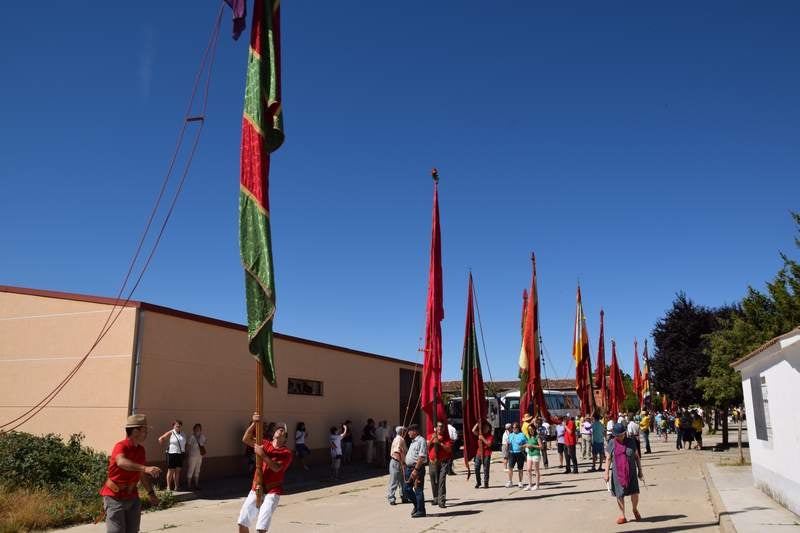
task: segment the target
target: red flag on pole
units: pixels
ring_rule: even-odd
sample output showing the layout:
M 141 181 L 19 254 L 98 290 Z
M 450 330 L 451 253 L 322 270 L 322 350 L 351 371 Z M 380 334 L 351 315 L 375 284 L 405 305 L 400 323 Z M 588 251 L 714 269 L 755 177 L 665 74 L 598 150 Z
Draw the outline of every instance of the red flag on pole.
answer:
M 601 308 L 600 315 L 600 323 L 599 344 L 594 386 L 596 390 L 599 390 L 603 409 L 608 410 L 608 398 L 606 386 L 605 370 L 606 368 L 605 362 L 604 339 L 604 313 Z
M 428 290 L 426 310 L 426 331 L 421 398 L 421 408 L 426 415 L 426 435 L 433 432 L 434 406 L 436 404 L 436 420 L 447 423 L 446 412 L 442 403 L 441 390 L 442 352 L 441 321 L 444 317 L 443 302 L 441 251 L 441 240 L 439 220 L 438 193 L 438 171 L 433 168 L 434 189 L 432 231 Z
M 475 424 L 481 424 L 487 417 L 487 409 L 478 348 L 474 317 L 473 300 L 473 282 L 471 272 L 469 276 L 465 332 L 461 366 L 462 370 L 462 401 L 463 421 L 464 461 L 469 473 L 469 463 L 478 453 L 479 444 L 478 437 L 471 432 Z M 478 432 L 482 432 L 481 425 Z
M 620 411 L 626 395 L 621 370 L 618 364 L 616 352 L 616 344 L 612 338 L 612 357 L 609 375 L 609 399 L 610 405 L 609 410 L 611 418 L 616 418 Z
M 633 385 L 633 389 L 637 396 L 640 406 L 641 406 L 643 398 L 642 395 L 642 376 L 641 374 L 638 356 L 638 342 L 635 338 L 634 345 L 634 366 Z
M 576 366 L 576 389 L 581 405 L 581 415 L 591 414 L 593 410 L 593 398 L 591 378 L 591 367 L 589 345 L 588 332 L 582 307 L 582 302 L 580 286 L 578 284 L 576 298 L 576 309 L 575 324 L 573 340 L 573 354 Z
M 534 415 L 538 414 L 545 420 L 551 423 L 555 420 L 550 414 L 544 399 L 544 395 L 541 383 L 541 364 L 539 340 L 540 334 L 539 330 L 538 297 L 536 279 L 535 257 L 532 253 L 532 275 L 531 288 L 526 302 L 527 306 L 524 313 L 524 324 L 519 363 L 520 393 L 520 420 L 528 412 L 529 406 L 533 404 Z

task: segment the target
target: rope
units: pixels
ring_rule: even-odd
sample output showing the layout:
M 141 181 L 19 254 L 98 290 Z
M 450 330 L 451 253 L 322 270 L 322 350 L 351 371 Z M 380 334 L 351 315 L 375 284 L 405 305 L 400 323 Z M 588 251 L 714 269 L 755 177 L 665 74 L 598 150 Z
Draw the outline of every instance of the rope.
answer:
M 0 425 L 1 431 L 14 431 L 37 415 L 56 397 L 78 372 L 91 354 L 114 325 L 127 306 L 144 275 L 156 251 L 182 190 L 202 133 L 217 42 L 225 3 L 222 1 L 209 41 L 203 54 L 194 82 L 184 118 L 162 185 L 121 285 L 108 316 L 96 338 L 88 350 L 62 381 L 34 406 L 16 418 Z M 199 122 L 189 154 L 184 165 L 184 169 L 169 207 L 143 266 L 135 282 L 129 291 L 124 301 L 120 304 L 121 299 L 143 247 L 164 195 L 182 146 L 185 133 L 190 122 Z M 203 73 L 208 70 L 203 90 L 200 116 L 191 113 Z

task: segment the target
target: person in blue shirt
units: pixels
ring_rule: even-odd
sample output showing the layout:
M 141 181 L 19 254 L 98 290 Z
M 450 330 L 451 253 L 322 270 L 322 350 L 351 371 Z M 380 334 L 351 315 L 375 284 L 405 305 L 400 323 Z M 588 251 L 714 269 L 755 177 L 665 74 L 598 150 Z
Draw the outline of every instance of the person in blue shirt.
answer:
M 515 422 L 512 426 L 512 432 L 509 436 L 509 461 L 508 480 L 505 486 L 508 488 L 512 486 L 513 473 L 516 467 L 518 471 L 518 487 L 523 488 L 523 470 L 525 463 L 525 451 L 523 447 L 527 442 L 527 437 L 521 432 L 519 423 Z
M 600 415 L 594 412 L 591 430 L 592 442 L 592 466 L 588 472 L 602 471 L 603 467 L 602 466 L 605 460 L 605 431 L 606 429 L 600 420 Z M 598 468 L 595 467 L 596 463 Z

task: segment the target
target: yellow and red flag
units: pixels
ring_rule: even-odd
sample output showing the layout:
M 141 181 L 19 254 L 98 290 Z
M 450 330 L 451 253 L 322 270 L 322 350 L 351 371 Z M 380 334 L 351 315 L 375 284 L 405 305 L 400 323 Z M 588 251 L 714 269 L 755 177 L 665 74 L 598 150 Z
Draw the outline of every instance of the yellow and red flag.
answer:
M 578 284 L 576 299 L 576 306 L 575 325 L 573 339 L 573 356 L 575 360 L 576 368 L 576 389 L 581 405 L 580 409 L 582 415 L 587 415 L 592 413 L 593 409 L 593 397 L 591 377 L 591 366 L 588 334 L 585 317 L 582 307 L 581 289 Z

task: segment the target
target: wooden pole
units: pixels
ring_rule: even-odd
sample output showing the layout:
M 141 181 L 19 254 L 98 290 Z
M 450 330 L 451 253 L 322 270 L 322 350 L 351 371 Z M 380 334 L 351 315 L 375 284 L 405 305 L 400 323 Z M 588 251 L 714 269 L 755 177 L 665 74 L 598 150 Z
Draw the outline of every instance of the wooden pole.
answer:
M 263 408 L 263 371 L 261 362 L 256 362 L 256 402 L 255 413 L 261 416 Z M 262 475 L 262 457 L 256 454 L 255 458 L 256 470 L 255 476 L 256 492 L 256 506 L 260 508 L 263 498 Z M 261 445 L 263 441 L 263 420 L 256 423 L 255 434 L 256 445 Z
M 433 434 L 437 437 L 434 445 L 436 457 L 438 462 L 439 452 L 439 447 L 438 436 L 436 427 L 438 420 L 438 388 L 434 386 L 433 395 L 433 408 L 432 412 L 433 420 Z M 462 401 L 462 411 L 463 409 L 463 399 Z M 463 411 L 462 414 L 463 417 Z

